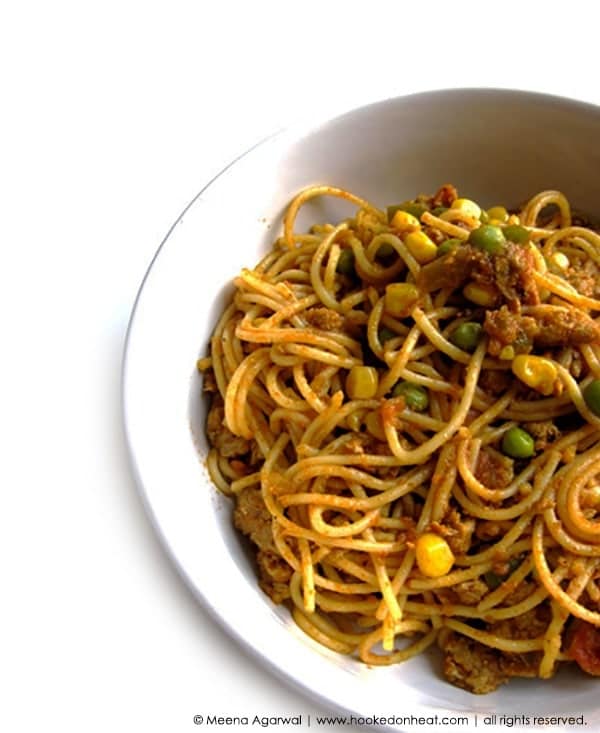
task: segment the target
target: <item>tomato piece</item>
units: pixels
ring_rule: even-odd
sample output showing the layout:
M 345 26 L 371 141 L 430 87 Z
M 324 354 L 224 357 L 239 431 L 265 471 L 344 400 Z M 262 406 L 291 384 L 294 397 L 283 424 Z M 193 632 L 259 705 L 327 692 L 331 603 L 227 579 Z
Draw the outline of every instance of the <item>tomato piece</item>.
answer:
M 569 631 L 569 642 L 565 653 L 578 664 L 582 670 L 591 675 L 600 676 L 600 629 L 589 623 L 580 620 L 576 620 Z

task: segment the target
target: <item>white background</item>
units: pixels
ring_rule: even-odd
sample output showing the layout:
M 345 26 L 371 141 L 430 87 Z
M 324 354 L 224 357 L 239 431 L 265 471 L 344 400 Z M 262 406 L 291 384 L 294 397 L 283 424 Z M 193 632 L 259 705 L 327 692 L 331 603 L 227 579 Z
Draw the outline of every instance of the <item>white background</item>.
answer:
M 0 579 L 0 731 L 97 731 L 192 732 L 194 714 L 273 715 L 318 713 L 316 706 L 288 689 L 239 650 L 200 609 L 166 559 L 146 519 L 129 471 L 120 420 L 119 371 L 127 320 L 141 277 L 170 225 L 198 190 L 230 160 L 266 135 L 304 115 L 322 111 L 324 117 L 363 102 L 412 91 L 457 86 L 501 86 L 546 91 L 599 102 L 598 12 L 591 2 L 328 2 L 94 2 L 1 2 L 0 7 L 0 297 L 1 319 Z

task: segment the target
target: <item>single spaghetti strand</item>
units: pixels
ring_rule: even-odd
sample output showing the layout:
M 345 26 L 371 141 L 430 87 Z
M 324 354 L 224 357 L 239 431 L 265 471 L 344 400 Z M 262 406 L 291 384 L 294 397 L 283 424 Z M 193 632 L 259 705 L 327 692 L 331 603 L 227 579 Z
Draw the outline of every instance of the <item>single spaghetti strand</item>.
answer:
M 330 186 L 311 186 L 300 192 L 294 199 L 289 206 L 284 218 L 284 239 L 287 245 L 291 250 L 294 246 L 294 241 L 293 228 L 295 219 L 301 206 L 311 199 L 318 196 L 327 195 L 344 199 L 359 207 L 367 209 L 375 213 L 378 217 L 383 217 L 382 213 L 367 201 L 345 190 Z
M 462 425 L 471 405 L 477 381 L 482 364 L 485 351 L 485 342 L 482 340 L 468 365 L 462 397 L 453 417 L 445 428 L 419 447 L 412 450 L 406 450 L 401 446 L 395 429 L 388 423 L 384 425 L 385 434 L 393 454 L 405 464 L 413 463 L 418 464 L 423 462 L 437 449 L 452 437 Z
M 596 626 L 600 626 L 600 613 L 589 610 L 577 602 L 563 590 L 557 582 L 555 582 L 548 566 L 543 547 L 543 540 L 544 524 L 542 519 L 538 518 L 534 524 L 533 537 L 533 557 L 536 570 L 541 580 L 549 594 L 567 610 L 573 615 Z

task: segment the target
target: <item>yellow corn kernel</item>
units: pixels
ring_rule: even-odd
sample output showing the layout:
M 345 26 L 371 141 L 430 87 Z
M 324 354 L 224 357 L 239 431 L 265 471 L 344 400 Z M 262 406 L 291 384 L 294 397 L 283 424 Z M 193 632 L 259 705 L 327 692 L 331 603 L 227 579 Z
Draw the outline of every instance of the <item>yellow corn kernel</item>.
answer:
M 374 367 L 362 366 L 355 366 L 351 368 L 346 381 L 346 391 L 350 399 L 371 399 L 376 395 L 378 384 L 378 375 L 377 371 Z
M 560 252 L 556 252 L 551 255 L 549 259 L 551 265 L 558 269 L 562 271 L 566 271 L 570 266 L 570 262 L 568 258 L 564 253 Z
M 436 578 L 447 574 L 453 566 L 455 558 L 453 553 L 445 539 L 433 533 L 425 533 L 418 538 L 415 549 L 417 565 L 422 574 L 428 577 Z
M 520 219 L 517 215 L 511 214 L 508 218 L 507 224 L 510 225 L 520 225 Z
M 490 219 L 490 224 L 494 220 L 503 223 L 507 222 L 509 216 L 508 212 L 505 207 L 501 206 L 494 206 L 487 210 L 487 213 Z
M 463 198 L 458 198 L 452 203 L 450 208 L 459 210 L 464 213 L 477 219 L 479 219 L 481 215 L 481 209 L 478 204 L 473 201 L 469 199 Z
M 365 425 L 368 432 L 379 440 L 382 441 L 386 441 L 386 437 L 379 412 L 379 411 L 368 412 L 365 418 Z
M 503 347 L 499 354 L 499 358 L 502 360 L 513 360 L 515 356 L 514 346 L 509 345 L 504 347 Z
M 483 285 L 472 282 L 469 282 L 463 289 L 463 294 L 467 299 L 476 304 L 485 307 L 492 307 L 495 305 L 497 298 L 497 294 L 494 289 Z
M 391 222 L 392 227 L 402 232 L 408 232 L 420 230 L 421 225 L 418 219 L 407 211 L 398 210 L 394 215 Z
M 555 386 L 558 374 L 555 364 L 550 360 L 543 357 L 528 355 L 518 355 L 513 359 L 511 367 L 514 374 L 525 384 L 545 396 L 551 395 L 554 391 Z
M 437 256 L 437 247 L 433 241 L 422 231 L 412 231 L 404 239 L 405 244 L 412 255 L 421 264 L 425 264 L 434 260 Z
M 364 416 L 364 412 L 360 410 L 355 410 L 346 417 L 346 424 L 349 429 L 354 432 L 359 432 L 363 417 Z
M 386 312 L 395 317 L 400 318 L 408 316 L 419 298 L 419 292 L 416 286 L 411 283 L 392 283 L 387 286 L 384 298 L 384 305 Z

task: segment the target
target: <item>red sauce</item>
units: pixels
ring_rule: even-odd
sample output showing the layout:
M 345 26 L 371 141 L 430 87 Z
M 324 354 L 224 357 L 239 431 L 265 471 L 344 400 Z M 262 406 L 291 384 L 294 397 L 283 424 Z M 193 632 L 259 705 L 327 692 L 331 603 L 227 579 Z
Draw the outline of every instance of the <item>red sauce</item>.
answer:
M 600 629 L 587 622 L 577 620 L 571 629 L 569 643 L 566 651 L 567 655 L 575 661 L 586 673 L 596 676 L 600 676 Z

